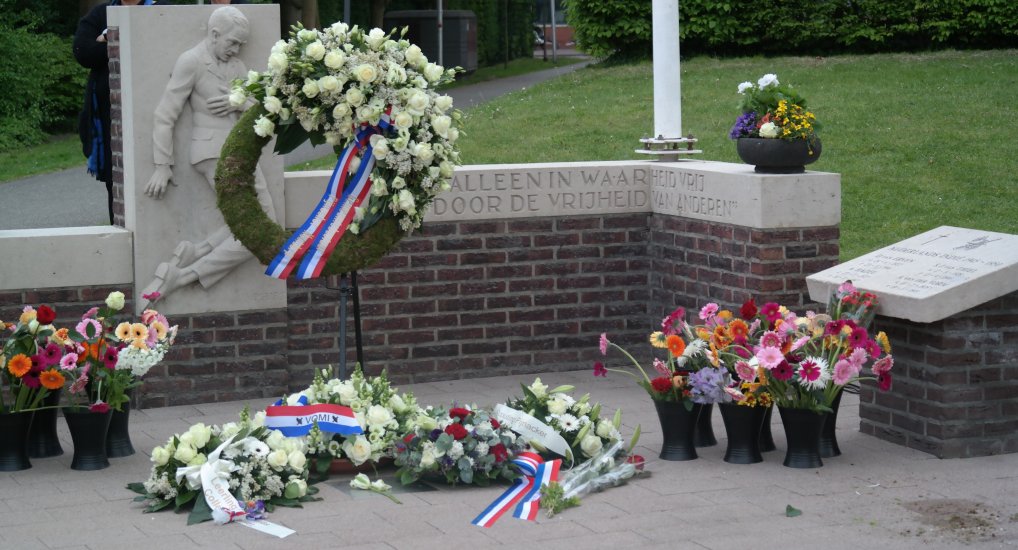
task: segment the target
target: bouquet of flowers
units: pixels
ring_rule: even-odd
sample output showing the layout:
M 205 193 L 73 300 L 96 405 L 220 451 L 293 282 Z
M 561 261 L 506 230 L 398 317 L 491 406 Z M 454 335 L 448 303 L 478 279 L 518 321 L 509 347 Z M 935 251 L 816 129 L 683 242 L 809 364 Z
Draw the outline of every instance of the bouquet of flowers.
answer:
M 177 326 L 170 326 L 166 318 L 154 310 L 145 310 L 138 322 L 125 321 L 114 325 L 114 316 L 124 308 L 125 298 L 123 293 L 116 291 L 109 294 L 103 306 L 90 308 L 68 336 L 76 348 L 76 366 L 71 373 L 76 377 L 69 389 L 72 407 L 88 407 L 94 412 L 104 412 L 110 408 L 119 410 L 128 399 L 126 391 L 140 385 L 141 379 L 150 369 L 161 361 L 176 338 Z
M 637 440 L 635 437 L 626 450 L 621 441 L 617 441 L 604 448 L 583 464 L 562 474 L 560 480 L 541 487 L 541 503 L 549 517 L 565 509 L 579 505 L 581 496 L 623 484 L 629 479 L 644 472 L 645 462 L 642 456 L 630 454 Z
M 155 512 L 172 506 L 176 510 L 193 507 L 188 524 L 214 519 L 212 512 L 203 493 L 201 469 L 208 461 L 208 456 L 220 448 L 220 457 L 213 465 L 217 476 L 227 480 L 230 492 L 246 508 L 272 510 L 274 505 L 295 506 L 312 499 L 318 488 L 309 486 L 305 446 L 301 438 L 287 438 L 279 432 L 264 427 L 264 411 L 252 416 L 246 408 L 240 415 L 239 422 L 208 426 L 200 423 L 192 426 L 184 433 L 173 435 L 164 446 L 155 447 L 151 452 L 152 470 L 146 482 L 129 484 L 127 488 L 141 495 L 134 500 L 148 503 L 145 512 Z
M 404 436 L 396 445 L 396 462 L 401 483 L 409 484 L 423 477 L 443 477 L 451 486 L 460 483 L 486 486 L 497 479 L 512 480 L 517 474 L 510 467 L 510 458 L 523 450 L 525 446 L 512 431 L 503 426 L 485 410 L 469 407 L 453 407 L 448 410 L 428 407 L 424 414 L 418 417 L 416 427 Z
M 550 390 L 538 377 L 530 386 L 522 386 L 523 398 L 515 397 L 507 400 L 506 404 L 509 408 L 523 412 L 546 424 L 561 436 L 568 445 L 574 463 L 579 462 L 576 457 L 590 458 L 599 453 L 602 448 L 620 440 L 621 409 L 617 411 L 613 420 L 602 419 L 600 415 L 601 407 L 599 403 L 591 404 L 589 393 L 576 400 L 570 394 L 575 388 L 569 385 L 560 386 Z M 524 438 L 525 442 L 541 452 L 545 451 L 537 442 Z
M 741 113 L 731 130 L 729 136 L 733 140 L 745 137 L 756 138 L 772 138 L 792 141 L 805 140 L 812 150 L 819 126 L 813 113 L 806 109 L 806 100 L 789 85 L 780 83 L 775 74 L 766 74 L 756 82 L 743 82 L 737 88 L 741 97 L 739 106 Z
M 30 306 L 25 307 L 17 323 L 5 323 L 0 320 L 0 335 L 8 331 L 7 340 L 0 348 L 0 413 L 36 410 L 49 392 L 61 389 L 65 382 L 65 373 L 75 365 L 77 355 L 67 353 L 69 340 L 66 329 L 57 329 L 52 325 L 57 313 L 47 305 L 42 305 L 37 309 Z
M 333 460 L 346 458 L 356 466 L 369 461 L 377 463 L 383 457 L 393 457 L 396 443 L 402 435 L 412 430 L 416 419 L 422 412 L 412 393 L 400 393 L 391 386 L 384 371 L 377 377 L 365 377 L 359 365 L 348 380 L 333 378 L 325 379 L 332 374 L 327 369 L 317 372 L 312 385 L 304 391 L 287 397 L 286 404 L 297 405 L 303 395 L 309 405 L 322 403 L 343 405 L 351 408 L 365 434 L 352 436 L 323 433 L 315 427 L 307 437 L 308 454 L 316 459 L 316 468 L 320 474 L 324 474 Z
M 663 359 L 655 357 L 651 362 L 658 376 L 652 379 L 640 363 L 625 349 L 609 340 L 606 334 L 601 334 L 599 348 L 602 355 L 606 355 L 610 347 L 622 352 L 636 368 L 639 375 L 631 371 L 606 367 L 600 362 L 594 363 L 594 376 L 606 376 L 608 371 L 619 372 L 633 377 L 648 393 L 654 400 L 683 403 L 687 410 L 691 410 L 694 403 L 710 403 L 728 400 L 722 388 L 728 384 L 727 373 L 717 368 L 716 353 L 709 352 L 707 343 L 693 334 L 692 329 L 684 320 L 685 311 L 681 306 L 662 320 L 661 329 L 650 334 L 649 341 L 654 348 L 667 351 L 667 356 Z
M 256 122 L 253 130 L 262 137 L 277 136 L 276 152 L 285 153 L 309 138 L 313 144 L 329 143 L 339 152 L 350 144 L 365 151 L 362 158 L 353 157 L 348 169 L 351 174 L 370 158 L 374 163 L 370 173 L 371 196 L 366 206 L 357 208 L 350 232 L 361 233 L 383 216 L 396 217 L 401 228 L 408 231 L 420 226 L 424 212 L 437 192 L 449 189 L 454 167 L 461 162 L 456 146 L 462 114 L 452 108 L 452 97 L 435 93 L 435 88 L 454 79 L 456 70 L 430 63 L 419 47 L 379 29 L 365 30 L 338 22 L 323 30 L 295 28 L 288 41 L 280 41 L 272 48 L 266 73 L 251 71 L 246 82 L 237 82 L 230 100 L 237 106 L 254 97 L 266 111 Z

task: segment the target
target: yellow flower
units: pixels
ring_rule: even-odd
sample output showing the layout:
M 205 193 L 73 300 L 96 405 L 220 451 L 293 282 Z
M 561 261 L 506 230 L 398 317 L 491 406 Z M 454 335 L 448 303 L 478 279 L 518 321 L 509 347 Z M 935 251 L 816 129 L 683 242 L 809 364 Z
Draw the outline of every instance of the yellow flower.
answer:
M 145 340 L 146 339 L 134 339 L 131 343 L 132 347 L 143 350 L 148 350 L 149 348 Z
M 32 309 L 23 312 L 20 317 L 18 321 L 22 324 L 27 324 L 34 320 L 36 320 L 37 314 L 36 310 Z
M 122 322 L 117 326 L 115 330 L 115 334 L 117 338 L 123 341 L 128 340 L 132 338 L 132 324 L 128 322 Z
M 731 311 L 727 310 L 722 310 L 716 315 L 720 318 L 726 321 L 732 318 L 733 315 Z
M 881 331 L 876 335 L 876 340 L 880 346 L 883 351 L 887 354 L 891 354 L 891 346 L 888 338 L 885 332 Z
M 656 331 L 650 334 L 649 340 L 650 344 L 654 347 L 663 349 L 667 347 L 667 340 L 662 331 Z
M 130 338 L 137 340 L 147 340 L 149 333 L 148 329 L 143 323 L 135 323 L 130 326 Z
M 149 327 L 149 331 L 155 331 L 157 339 L 161 340 L 165 339 L 167 331 L 166 326 L 162 323 L 158 321 L 154 321 Z

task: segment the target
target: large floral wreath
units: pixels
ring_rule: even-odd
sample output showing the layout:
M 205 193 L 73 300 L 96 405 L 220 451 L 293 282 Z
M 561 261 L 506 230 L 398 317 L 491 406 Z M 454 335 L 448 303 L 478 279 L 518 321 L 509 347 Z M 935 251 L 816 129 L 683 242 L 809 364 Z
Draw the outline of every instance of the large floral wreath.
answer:
M 257 101 L 240 119 L 224 146 L 216 176 L 219 207 L 235 236 L 265 264 L 270 264 L 290 237 L 260 210 L 253 187 L 253 174 L 261 148 L 275 135 L 277 153 L 287 153 L 308 139 L 314 144 L 331 143 L 340 156 L 336 174 L 346 173 L 351 187 L 362 162 L 374 162 L 370 171 L 361 170 L 369 183 L 363 202 L 351 209 L 353 215 L 321 274 L 343 273 L 370 265 L 392 248 L 405 233 L 420 226 L 425 210 L 438 192 L 449 189 L 454 167 L 461 163 L 455 143 L 460 133 L 461 112 L 452 108 L 452 98 L 434 90 L 453 79 L 456 71 L 431 63 L 416 45 L 376 28 L 368 32 L 338 22 L 323 31 L 296 27 L 288 41 L 278 41 L 272 48 L 266 72 L 250 71 L 246 81 L 236 83 L 230 100 L 236 105 Z

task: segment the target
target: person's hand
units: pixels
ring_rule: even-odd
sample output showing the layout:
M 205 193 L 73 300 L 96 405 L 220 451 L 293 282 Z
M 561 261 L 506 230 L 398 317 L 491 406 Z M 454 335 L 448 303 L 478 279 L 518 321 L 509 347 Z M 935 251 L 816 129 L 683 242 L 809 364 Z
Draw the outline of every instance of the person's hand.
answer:
M 145 194 L 155 199 L 161 199 L 165 192 L 169 183 L 172 183 L 172 168 L 168 165 L 156 165 L 156 169 L 145 188 Z
M 107 42 L 106 34 L 102 33 L 95 38 L 96 42 L 105 43 Z
M 227 116 L 236 109 L 230 102 L 229 95 L 223 95 L 210 98 L 207 102 L 207 106 L 212 114 L 220 117 Z

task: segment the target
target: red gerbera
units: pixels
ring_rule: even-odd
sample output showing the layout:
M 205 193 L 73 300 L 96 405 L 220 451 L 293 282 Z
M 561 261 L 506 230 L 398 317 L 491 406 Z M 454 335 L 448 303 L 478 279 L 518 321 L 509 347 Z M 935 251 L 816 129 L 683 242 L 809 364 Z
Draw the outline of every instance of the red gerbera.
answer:
M 56 315 L 55 311 L 47 305 L 40 305 L 36 312 L 37 316 L 36 318 L 39 323 L 43 325 L 47 325 L 52 323 L 55 319 Z
M 766 304 L 760 309 L 760 313 L 772 324 L 781 318 L 780 305 L 776 303 L 771 302 Z
M 742 319 L 746 320 L 750 320 L 757 316 L 758 310 L 754 300 L 750 299 L 743 304 L 740 310 L 740 315 Z
M 490 452 L 495 458 L 496 463 L 501 463 L 508 459 L 508 453 L 506 448 L 501 442 L 490 448 Z
M 786 381 L 792 378 L 794 370 L 788 362 L 783 360 L 774 368 L 769 373 L 777 380 L 782 381 Z
M 892 384 L 892 377 L 890 372 L 886 371 L 879 374 L 877 380 L 879 389 L 882 391 L 890 391 Z
M 89 411 L 95 413 L 100 413 L 100 414 L 108 412 L 110 408 L 108 404 L 104 402 L 97 401 L 97 402 L 93 404 L 89 407 Z
M 460 407 L 455 407 L 450 409 L 449 413 L 449 417 L 461 419 L 459 420 L 462 421 L 471 414 L 471 411 L 468 409 Z
M 467 430 L 461 424 L 455 423 L 448 426 L 444 431 L 448 434 L 452 436 L 456 440 L 461 440 L 465 438 L 468 434 Z
M 666 393 L 672 391 L 673 386 L 671 378 L 667 377 L 658 377 L 650 381 L 653 390 L 658 393 Z

